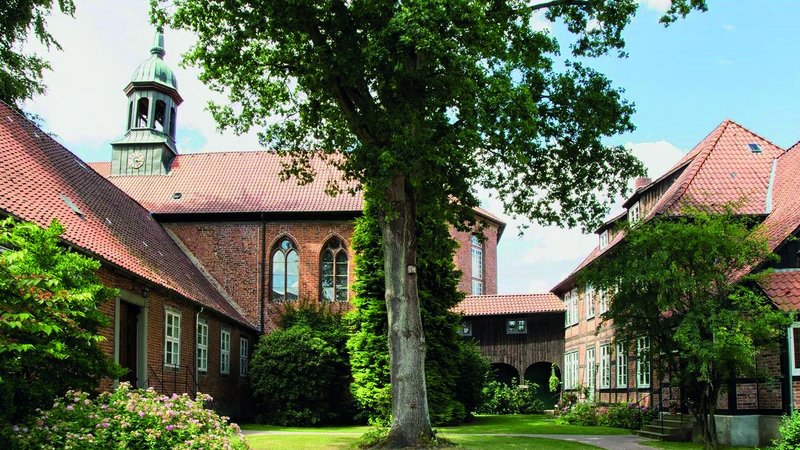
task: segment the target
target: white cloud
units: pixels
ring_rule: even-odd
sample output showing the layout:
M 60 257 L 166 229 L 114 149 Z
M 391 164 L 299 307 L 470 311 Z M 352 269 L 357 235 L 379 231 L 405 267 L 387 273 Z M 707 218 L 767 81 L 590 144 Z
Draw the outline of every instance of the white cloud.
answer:
M 731 24 L 723 24 L 722 27 L 724 30 L 730 32 L 734 30 L 735 28 L 735 26 Z
M 142 61 L 148 58 L 155 28 L 149 23 L 148 2 L 88 2 L 78 0 L 75 18 L 56 14 L 48 18 L 48 29 L 63 46 L 63 51 L 54 50 L 46 56 L 51 63 L 53 70 L 45 73 L 44 81 L 48 87 L 47 94 L 29 102 L 25 108 L 45 118 L 48 128 L 56 133 L 68 148 L 80 151 L 84 147 L 96 147 L 106 144 L 124 133 L 126 98 L 123 91 L 134 71 Z M 185 31 L 165 30 L 166 61 L 176 74 L 180 94 L 185 99 L 178 112 L 178 135 L 182 128 L 202 130 L 206 144 L 198 150 L 246 150 L 259 148 L 255 133 L 240 137 L 228 133 L 220 134 L 216 132 L 216 123 L 205 109 L 208 100 L 212 98 L 221 99 L 220 95 L 212 92 L 198 80 L 199 69 L 179 67 L 180 55 L 190 47 L 194 40 L 193 35 Z
M 671 4 L 671 0 L 639 0 L 639 4 L 656 11 L 661 13 L 666 12 L 669 8 Z
M 630 142 L 626 143 L 625 147 L 631 149 L 634 155 L 643 162 L 647 170 L 648 175 L 654 179 L 662 175 L 676 163 L 688 151 L 682 150 L 670 143 L 662 140 L 663 141 L 634 143 Z

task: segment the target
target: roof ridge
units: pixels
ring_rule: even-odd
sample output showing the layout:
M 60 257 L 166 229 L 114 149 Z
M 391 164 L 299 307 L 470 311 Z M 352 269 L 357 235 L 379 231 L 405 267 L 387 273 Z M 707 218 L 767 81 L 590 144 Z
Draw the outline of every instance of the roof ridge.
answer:
M 664 205 L 663 210 L 671 208 L 678 200 L 684 196 L 690 185 L 702 168 L 711 153 L 716 147 L 719 142 L 728 129 L 731 124 L 739 125 L 729 119 L 725 119 L 715 130 L 704 138 L 702 142 L 709 138 L 716 130 L 720 130 L 713 142 L 706 144 L 706 148 L 700 151 L 692 159 L 689 164 L 702 157 L 702 159 L 689 175 L 687 180 L 683 180 L 679 188 L 679 192 L 674 193 L 668 204 Z
M 743 125 L 735 121 L 730 119 L 725 119 L 732 124 L 737 126 L 743 130 L 765 141 L 771 145 L 782 151 L 786 153 L 787 150 L 771 141 L 770 139 L 766 138 L 760 134 L 751 130 Z

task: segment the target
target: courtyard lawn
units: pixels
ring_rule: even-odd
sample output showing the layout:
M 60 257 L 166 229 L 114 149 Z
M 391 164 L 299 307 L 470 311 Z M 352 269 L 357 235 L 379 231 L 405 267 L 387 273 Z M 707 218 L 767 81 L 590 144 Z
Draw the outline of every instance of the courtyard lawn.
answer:
M 650 441 L 645 441 L 641 444 L 654 448 L 668 450 L 701 450 L 705 449 L 704 445 L 686 442 Z M 753 449 L 753 447 L 742 447 L 720 446 L 720 450 L 747 449 Z
M 279 449 L 296 450 L 311 450 L 356 449 L 355 442 L 358 436 L 328 435 L 316 433 L 304 435 L 256 435 L 247 437 L 247 441 L 253 450 Z M 574 450 L 595 450 L 599 447 L 573 442 L 539 438 L 479 436 L 478 435 L 453 435 L 448 437 L 462 448 L 479 450 L 486 449 Z
M 446 435 L 465 434 L 542 434 L 565 435 L 610 435 L 631 434 L 632 430 L 600 426 L 562 425 L 556 423 L 552 416 L 541 415 L 499 415 L 477 416 L 472 422 L 453 427 L 438 427 L 438 431 Z

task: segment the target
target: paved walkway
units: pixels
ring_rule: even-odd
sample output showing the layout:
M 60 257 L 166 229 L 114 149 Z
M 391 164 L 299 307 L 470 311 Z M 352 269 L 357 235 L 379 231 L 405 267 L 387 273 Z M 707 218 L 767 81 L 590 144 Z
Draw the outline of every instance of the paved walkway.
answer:
M 544 434 L 506 434 L 484 433 L 469 433 L 469 435 L 505 437 L 531 437 L 570 441 L 593 445 L 600 448 L 611 450 L 637 450 L 652 449 L 652 447 L 641 445 L 641 442 L 648 441 L 648 439 L 635 435 L 566 435 Z M 342 436 L 360 436 L 362 433 L 344 432 L 303 432 L 281 431 L 262 431 L 246 430 L 242 432 L 246 435 L 319 435 Z

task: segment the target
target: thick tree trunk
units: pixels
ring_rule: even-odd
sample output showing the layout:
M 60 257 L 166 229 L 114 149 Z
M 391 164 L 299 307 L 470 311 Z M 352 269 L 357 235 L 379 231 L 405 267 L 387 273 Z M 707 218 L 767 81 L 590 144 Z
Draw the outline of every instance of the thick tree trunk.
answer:
M 397 448 L 416 445 L 426 442 L 433 436 L 429 417 L 424 367 L 425 357 L 425 341 L 422 326 L 416 274 L 416 203 L 413 191 L 402 176 L 397 176 L 392 181 L 387 194 L 389 209 L 380 221 L 384 254 L 385 290 L 389 326 L 388 335 L 391 362 L 392 410 L 392 423 L 388 438 L 388 445 Z

